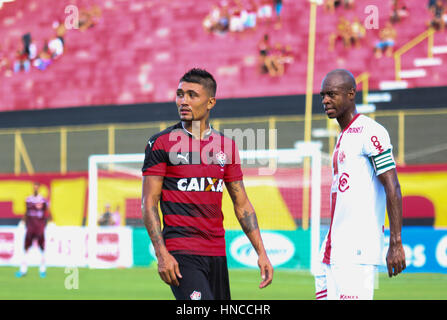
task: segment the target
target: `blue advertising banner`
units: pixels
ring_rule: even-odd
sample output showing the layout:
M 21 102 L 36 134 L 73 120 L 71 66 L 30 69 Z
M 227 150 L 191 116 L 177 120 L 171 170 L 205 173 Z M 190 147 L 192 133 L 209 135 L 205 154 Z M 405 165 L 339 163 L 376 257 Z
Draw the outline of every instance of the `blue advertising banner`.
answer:
M 403 227 L 402 233 L 403 245 L 406 255 L 407 273 L 424 272 L 447 273 L 447 229 L 437 229 L 430 227 Z M 293 231 L 263 231 L 262 234 L 267 252 L 275 268 L 310 270 L 310 230 L 295 230 Z M 232 268 L 257 268 L 257 256 L 248 239 L 242 231 L 234 230 L 226 230 L 226 239 L 228 266 Z M 144 228 L 133 228 L 133 266 L 147 266 L 156 261 L 150 240 Z M 383 265 L 378 269 L 382 272 L 386 272 L 386 265 L 385 260 L 389 242 L 389 230 L 385 230 L 385 247 L 383 251 Z
M 402 234 L 402 239 L 406 257 L 406 263 L 407 267 L 405 272 L 424 272 L 447 273 L 447 229 L 436 229 L 432 227 L 403 227 Z M 389 230 L 385 230 L 385 249 L 383 255 L 383 267 L 380 268 L 380 271 L 386 271 L 385 260 L 389 242 Z

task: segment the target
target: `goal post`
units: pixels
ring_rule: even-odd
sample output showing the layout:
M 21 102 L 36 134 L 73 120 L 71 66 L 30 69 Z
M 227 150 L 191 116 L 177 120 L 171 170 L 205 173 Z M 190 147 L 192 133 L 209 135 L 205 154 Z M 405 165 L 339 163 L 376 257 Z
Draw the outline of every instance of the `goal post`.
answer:
M 260 188 L 252 188 L 251 192 L 257 192 L 256 190 L 268 189 L 272 181 L 278 189 L 281 183 L 286 185 L 283 189 L 289 188 L 287 192 L 296 194 L 290 195 L 298 199 L 301 195 L 297 186 L 307 185 L 311 187 L 310 198 L 310 246 L 308 250 L 310 254 L 310 272 L 314 272 L 318 257 L 321 242 L 320 227 L 321 222 L 320 218 L 321 214 L 322 157 L 321 144 L 313 142 L 308 143 L 298 142 L 294 148 L 282 149 L 239 150 L 242 168 L 244 172 L 244 183 L 247 189 L 254 185 Z M 137 192 L 141 198 L 141 169 L 144 159 L 144 153 L 135 154 L 118 154 L 90 155 L 88 162 L 88 235 L 88 247 L 89 267 L 95 267 L 94 260 L 96 249 L 96 236 L 99 228 L 97 223 L 99 215 L 100 205 L 98 196 L 100 185 L 99 180 L 100 174 L 108 173 L 112 175 L 118 172 L 122 175 L 128 175 L 135 181 L 134 199 Z M 295 172 L 302 164 L 305 157 L 309 157 L 311 161 L 311 172 L 310 181 L 295 181 L 303 178 L 297 175 L 289 175 L 289 172 Z M 271 227 L 266 229 L 274 230 L 278 223 L 279 215 L 271 214 Z M 141 215 L 141 201 L 134 200 L 134 211 Z M 224 223 L 228 224 L 233 217 L 225 216 Z M 279 172 L 284 181 L 274 177 Z M 258 209 L 263 210 L 254 204 L 258 214 L 258 220 L 260 220 Z M 296 205 L 296 212 L 301 211 L 301 206 Z M 263 193 L 257 197 L 265 198 Z M 245 175 L 248 169 L 251 175 Z M 292 228 L 297 229 L 295 223 Z
M 104 154 L 102 155 L 91 155 L 88 159 L 88 218 L 87 222 L 88 242 L 88 259 L 87 263 L 90 268 L 93 268 L 97 266 L 96 262 L 98 225 L 98 188 L 99 166 L 106 164 L 111 165 L 121 163 L 125 164 L 130 163 L 143 163 L 144 159 L 144 154 Z

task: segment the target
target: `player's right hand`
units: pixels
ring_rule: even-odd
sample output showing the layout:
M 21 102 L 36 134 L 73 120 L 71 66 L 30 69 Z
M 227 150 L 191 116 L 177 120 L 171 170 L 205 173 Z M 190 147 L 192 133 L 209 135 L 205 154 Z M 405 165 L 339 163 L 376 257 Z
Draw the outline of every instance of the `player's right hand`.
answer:
M 158 272 L 162 280 L 169 285 L 179 286 L 179 278 L 182 278 L 179 267 L 178 263 L 174 257 L 171 254 L 167 253 L 164 255 L 159 257 L 158 262 Z

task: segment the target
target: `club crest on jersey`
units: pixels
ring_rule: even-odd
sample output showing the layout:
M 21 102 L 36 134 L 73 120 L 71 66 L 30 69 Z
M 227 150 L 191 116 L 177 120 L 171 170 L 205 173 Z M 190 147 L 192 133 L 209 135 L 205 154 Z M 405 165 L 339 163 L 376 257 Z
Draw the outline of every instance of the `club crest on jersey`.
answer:
M 349 174 L 346 173 L 342 173 L 339 179 L 338 188 L 340 192 L 344 192 L 348 190 L 349 188 Z
M 195 291 L 193 291 L 190 296 L 191 300 L 201 300 L 201 292 Z
M 216 154 L 216 159 L 220 165 L 220 166 L 224 167 L 226 163 L 226 154 L 224 152 L 220 151 L 220 152 Z

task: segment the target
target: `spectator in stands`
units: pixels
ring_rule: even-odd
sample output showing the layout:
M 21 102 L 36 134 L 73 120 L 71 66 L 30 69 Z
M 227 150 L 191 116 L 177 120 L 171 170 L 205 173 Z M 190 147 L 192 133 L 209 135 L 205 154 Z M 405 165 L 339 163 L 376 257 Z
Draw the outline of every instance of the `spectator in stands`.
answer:
M 85 31 L 90 28 L 91 28 L 97 24 L 102 14 L 101 8 L 97 5 L 93 5 L 90 9 L 81 9 L 79 13 L 79 30 L 84 32 Z
M 375 57 L 378 58 L 382 57 L 383 53 L 385 53 L 385 55 L 389 57 L 392 55 L 393 49 L 397 35 L 397 33 L 390 21 L 387 21 L 385 26 L 381 31 L 380 29 L 379 36 L 380 40 L 379 41 L 376 45 L 374 50 L 375 52 Z
M 250 0 L 247 6 L 246 7 L 246 11 L 247 13 L 246 18 L 244 22 L 244 26 L 246 30 L 254 30 L 256 29 L 257 19 L 257 12 L 258 8 L 256 3 L 255 0 Z
M 261 3 L 259 7 L 258 8 L 258 13 L 257 15 L 259 19 L 266 20 L 271 20 L 272 16 L 273 7 L 272 6 L 271 0 L 261 0 Z
M 64 50 L 64 44 L 60 37 L 54 36 L 48 43 L 48 48 L 51 55 L 51 58 L 54 60 L 58 58 L 63 54 Z
M 282 44 L 278 42 L 276 43 L 275 43 L 274 47 L 267 56 L 265 60 L 265 65 L 267 69 L 270 76 L 273 77 L 279 77 L 283 75 L 284 73 L 283 55 Z
M 280 29 L 281 27 L 281 13 L 283 6 L 283 1 L 281 0 L 274 0 L 274 6 L 276 18 L 275 29 Z
M 204 29 L 208 32 L 212 32 L 219 31 L 219 21 L 221 13 L 220 10 L 219 6 L 215 5 L 213 5 L 212 9 L 208 15 L 207 15 L 203 21 L 203 25 Z
M 365 36 L 366 34 L 366 30 L 364 26 L 361 22 L 358 17 L 355 17 L 353 22 L 351 25 L 351 40 L 352 44 L 356 47 L 360 47 L 361 41 Z
M 16 53 L 16 58 L 13 65 L 13 71 L 16 73 L 22 71 L 28 72 L 30 70 L 31 62 L 29 59 L 27 54 L 22 50 L 17 50 Z
M 355 4 L 354 1 L 355 0 L 343 0 L 343 4 L 345 9 L 353 9 Z
M 341 0 L 325 0 L 324 4 L 324 8 L 326 12 L 333 13 L 335 12 L 335 8 L 339 6 L 341 2 Z
M 444 19 L 445 5 L 443 0 L 436 0 L 435 5 L 431 6 L 430 10 L 432 14 L 432 18 L 430 22 L 428 23 L 429 27 L 433 27 L 437 30 L 444 31 L 445 22 Z
M 28 33 L 22 36 L 23 48 L 23 52 L 27 57 L 30 61 L 31 61 L 37 57 L 37 48 L 33 41 L 30 33 Z
M 336 8 L 340 6 L 341 4 L 346 9 L 352 9 L 354 6 L 354 0 L 325 0 L 324 5 L 325 11 L 330 13 L 334 13 Z
M 406 4 L 404 2 L 403 4 L 401 0 L 392 0 L 392 11 L 390 16 L 390 20 L 393 24 L 396 23 L 400 22 L 403 18 L 407 17 L 409 14 Z
M 351 46 L 351 42 L 353 37 L 352 32 L 352 28 L 351 24 L 347 19 L 342 16 L 340 16 L 339 21 L 337 25 L 336 31 L 330 34 L 329 37 L 329 51 L 334 51 L 337 40 L 342 40 L 345 47 L 346 48 L 350 48 Z
M 53 23 L 53 29 L 55 30 L 56 36 L 57 37 L 61 40 L 63 45 L 64 45 L 64 38 L 66 31 L 65 24 L 60 21 L 56 21 L 54 22 Z
M 234 0 L 234 4 L 231 8 L 230 11 L 229 28 L 230 32 L 240 32 L 244 31 L 244 18 L 246 18 L 242 15 L 247 12 L 244 9 L 240 0 Z
M 98 221 L 98 224 L 101 226 L 109 226 L 114 225 L 114 222 L 113 217 L 111 212 L 111 208 L 110 204 L 107 203 L 105 206 L 105 212 L 103 213 Z
M 261 74 L 268 73 L 268 70 L 266 66 L 266 59 L 269 54 L 271 47 L 270 43 L 269 36 L 268 34 L 264 34 L 263 38 L 258 42 L 259 63 L 260 68 L 260 72 Z
M 229 25 L 230 17 L 229 8 L 226 2 L 224 2 L 221 8 L 221 13 L 219 18 L 218 29 L 219 32 L 227 32 L 229 29 Z
M 50 51 L 48 47 L 48 42 L 46 39 L 44 42 L 44 46 L 42 50 L 38 55 L 38 57 L 34 60 L 33 64 L 37 69 L 41 70 L 45 70 L 52 62 L 52 56 Z

